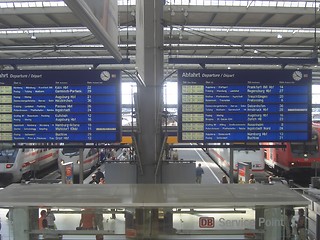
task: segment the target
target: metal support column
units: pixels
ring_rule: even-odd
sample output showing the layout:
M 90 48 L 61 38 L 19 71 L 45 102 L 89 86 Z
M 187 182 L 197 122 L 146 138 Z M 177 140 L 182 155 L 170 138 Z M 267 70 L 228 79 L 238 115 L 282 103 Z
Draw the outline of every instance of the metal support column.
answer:
M 27 240 L 38 239 L 38 238 L 34 236 L 31 239 L 29 235 L 30 228 L 29 223 L 30 225 L 29 213 L 27 207 L 16 207 L 18 208 L 13 208 L 13 217 L 12 215 L 13 223 L 13 233 L 14 239 L 22 239 Z M 35 222 L 33 223 L 38 223 L 38 217 L 37 215 L 35 219 L 31 219 Z M 33 227 L 35 226 L 37 225 L 33 225 Z
M 84 155 L 83 157 L 84 153 L 84 149 L 82 148 L 80 148 L 79 151 L 79 184 L 83 184 L 84 178 Z
M 161 149 L 163 135 L 161 130 L 163 98 L 162 93 L 163 71 L 163 27 L 161 23 L 163 12 L 163 1 L 155 0 L 137 0 L 137 11 L 137 70 L 139 75 L 138 94 L 138 108 L 140 122 L 139 124 L 141 132 L 137 136 L 138 151 L 141 158 L 141 162 L 143 170 L 143 175 L 138 175 L 137 183 L 154 183 L 155 181 L 155 170 Z M 159 178 L 156 181 L 159 182 Z
M 230 183 L 234 183 L 234 149 L 232 148 L 230 148 L 230 164 L 229 173 Z

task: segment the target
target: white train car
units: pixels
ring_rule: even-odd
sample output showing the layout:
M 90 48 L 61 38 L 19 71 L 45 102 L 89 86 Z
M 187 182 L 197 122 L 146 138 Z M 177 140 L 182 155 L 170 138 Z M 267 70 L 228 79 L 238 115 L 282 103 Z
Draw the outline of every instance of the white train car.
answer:
M 38 173 L 38 172 L 55 164 L 57 164 L 58 153 L 58 149 L 40 148 L 31 148 L 28 146 L 25 148 L 13 148 L 12 145 L 6 144 L 2 144 L 0 147 L 0 183 L 7 184 L 20 181 L 23 179 L 27 180 L 32 176 L 34 172 Z
M 238 163 L 243 162 L 249 164 L 251 167 L 251 173 L 253 173 L 256 179 L 266 179 L 265 170 L 264 153 L 263 149 L 259 148 L 254 148 L 254 145 L 249 147 L 243 146 L 245 147 L 234 148 L 233 174 L 234 179 L 238 179 Z M 218 144 L 213 144 L 212 148 L 207 148 L 207 152 L 216 162 L 222 169 L 229 173 L 230 167 L 230 148 L 228 148 L 228 144 Z
M 75 176 L 79 176 L 79 165 L 80 161 L 79 150 L 81 149 L 65 145 L 65 147 L 61 149 L 59 149 L 58 164 L 60 171 L 62 171 L 62 165 L 66 163 L 70 163 L 70 161 L 73 165 L 73 173 Z M 84 173 L 86 173 L 94 169 L 99 163 L 99 153 L 97 148 L 84 148 L 83 151 L 83 167 Z

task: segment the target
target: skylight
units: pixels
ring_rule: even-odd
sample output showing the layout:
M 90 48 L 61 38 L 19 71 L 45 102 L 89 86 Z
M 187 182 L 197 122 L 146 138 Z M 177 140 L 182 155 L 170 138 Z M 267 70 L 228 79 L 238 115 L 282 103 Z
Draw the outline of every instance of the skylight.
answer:
M 315 4 L 315 0 L 303 1 L 297 1 L 299 0 L 293 1 L 268 1 L 260 0 L 262 1 L 228 0 L 165 0 L 167 5 L 173 5 L 180 6 L 178 5 L 199 6 L 215 6 L 238 7 L 244 7 L 248 8 L 253 7 L 283 7 L 288 8 L 292 7 L 307 8 L 314 8 Z M 33 8 L 40 7 L 38 8 L 47 7 L 57 7 L 66 6 L 63 0 L 51 1 L 34 1 L 17 0 L 15 1 L 7 1 L 0 2 L 0 8 L 24 8 L 33 7 Z M 136 5 L 136 0 L 118 0 L 118 5 Z
M 16 0 L 18 1 L 2 2 L 0 4 L 0 8 L 27 8 L 31 7 L 34 8 L 39 7 L 37 8 L 48 7 L 57 7 L 66 6 L 64 2 L 65 1 L 22 1 Z
M 233 0 L 166 0 L 166 5 L 176 5 L 203 6 L 216 6 L 239 7 L 245 7 L 249 8 L 250 7 L 286 7 L 288 8 L 293 7 L 310 8 L 314 8 L 315 4 L 315 0 L 303 1 L 298 1 L 300 0 L 292 1 L 273 1 L 275 0 L 267 1 L 263 1 Z M 118 4 L 121 5 L 136 5 L 136 0 L 118 0 Z

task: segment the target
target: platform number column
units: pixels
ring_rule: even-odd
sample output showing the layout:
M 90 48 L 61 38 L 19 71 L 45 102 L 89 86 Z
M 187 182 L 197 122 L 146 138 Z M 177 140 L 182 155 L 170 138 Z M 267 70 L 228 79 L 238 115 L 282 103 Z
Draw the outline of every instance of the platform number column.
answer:
M 88 125 L 88 140 L 92 140 L 92 94 L 91 96 L 92 92 L 92 88 L 91 86 L 87 86 L 87 101 L 88 105 L 87 103 L 88 118 L 88 122 L 87 127 Z

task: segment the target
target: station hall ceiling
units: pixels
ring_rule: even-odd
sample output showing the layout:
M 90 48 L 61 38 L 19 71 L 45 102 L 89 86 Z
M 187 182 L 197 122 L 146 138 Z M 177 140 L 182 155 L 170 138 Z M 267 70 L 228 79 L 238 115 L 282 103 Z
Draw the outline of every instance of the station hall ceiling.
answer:
M 202 0 L 166 0 L 163 12 L 165 72 L 169 73 L 178 67 L 201 68 L 197 65 L 169 64 L 168 58 L 199 58 L 244 59 L 244 64 L 246 58 L 262 58 L 275 59 L 288 58 L 293 59 L 318 58 L 318 53 L 320 34 L 318 30 L 320 23 L 319 1 L 244 1 Z M 0 61 L 6 59 L 33 59 L 112 58 L 109 52 L 105 50 L 95 37 L 72 12 L 63 1 L 5 0 L 0 0 Z M 134 0 L 118 0 L 118 11 L 119 37 L 118 46 L 123 57 L 130 59 L 130 64 L 101 65 L 100 68 L 116 68 L 134 71 L 135 67 L 136 41 L 136 8 Z M 243 64 L 210 64 L 205 67 L 213 68 L 312 68 L 314 72 L 314 81 L 320 81 L 320 72 L 318 75 L 318 64 L 305 64 L 288 66 L 284 64 L 265 65 Z M 2 69 L 24 68 L 28 66 L 17 66 L 7 64 L 0 62 Z M 75 68 L 88 67 L 78 65 L 71 67 Z

